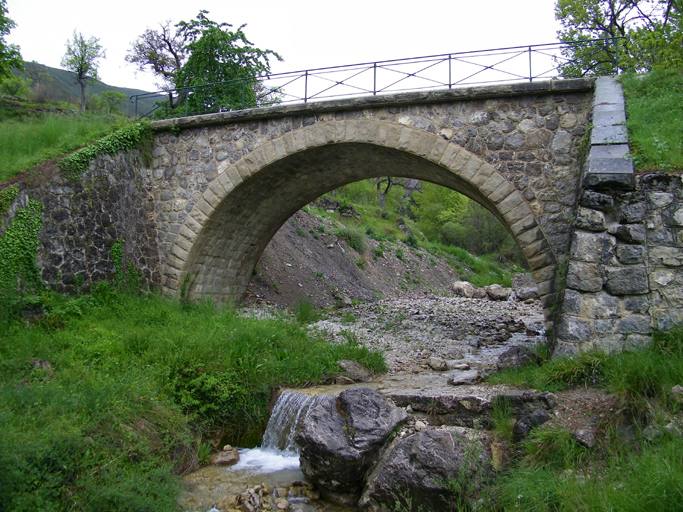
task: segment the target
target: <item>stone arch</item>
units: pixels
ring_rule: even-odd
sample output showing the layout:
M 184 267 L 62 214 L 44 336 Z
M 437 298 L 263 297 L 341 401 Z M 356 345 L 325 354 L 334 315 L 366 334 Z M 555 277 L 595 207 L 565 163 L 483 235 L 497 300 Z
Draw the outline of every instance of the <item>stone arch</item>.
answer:
M 181 228 L 165 264 L 164 290 L 169 293 L 178 293 L 185 282 L 192 283 L 192 297 L 206 296 L 218 300 L 237 300 L 243 296 L 254 267 L 267 244 L 284 222 L 299 209 L 326 192 L 348 183 L 362 179 L 388 175 L 416 178 L 442 185 L 462 193 L 477 201 L 494 213 L 509 230 L 524 254 L 535 277 L 546 312 L 555 301 L 555 282 L 557 259 L 531 208 L 517 189 L 492 166 L 460 146 L 428 132 L 389 121 L 346 119 L 323 121 L 286 133 L 255 149 L 233 164 L 225 162 L 218 168 L 218 176 L 204 192 Z

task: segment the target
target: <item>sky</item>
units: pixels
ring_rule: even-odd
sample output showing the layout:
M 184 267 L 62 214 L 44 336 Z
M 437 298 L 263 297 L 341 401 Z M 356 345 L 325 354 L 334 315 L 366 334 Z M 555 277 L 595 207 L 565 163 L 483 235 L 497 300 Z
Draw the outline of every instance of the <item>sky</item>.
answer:
M 5 40 L 20 46 L 23 59 L 58 68 L 68 42 L 76 29 L 86 38 L 96 36 L 106 52 L 106 59 L 100 61 L 99 78 L 108 85 L 154 91 L 156 81 L 151 73 L 142 73 L 124 59 L 133 41 L 148 28 L 156 28 L 164 21 L 191 21 L 201 9 L 209 11 L 209 20 L 231 23 L 235 28 L 243 24 L 248 39 L 257 47 L 278 52 L 285 61 L 272 63 L 271 72 L 277 73 L 341 65 L 496 48 L 550 43 L 555 42 L 559 26 L 554 17 L 554 0 L 391 0 L 347 0 L 337 3 L 308 0 L 261 0 L 257 2 L 224 0 L 120 0 L 113 2 L 86 0 L 6 0 L 8 15 L 17 24 Z

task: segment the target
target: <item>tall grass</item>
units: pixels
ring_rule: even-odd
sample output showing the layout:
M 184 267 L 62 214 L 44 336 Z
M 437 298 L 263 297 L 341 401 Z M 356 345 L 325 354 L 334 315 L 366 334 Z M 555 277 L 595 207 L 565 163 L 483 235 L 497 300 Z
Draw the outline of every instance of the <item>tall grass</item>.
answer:
M 176 477 L 197 465 L 202 436 L 224 432 L 224 443 L 256 443 L 265 424 L 272 388 L 283 385 L 294 386 L 320 382 L 339 371 L 336 361 L 351 358 L 378 372 L 386 369 L 381 355 L 351 343 L 337 345 L 309 336 L 301 325 L 284 319 L 259 320 L 242 316 L 232 309 L 221 310 L 209 303 L 179 304 L 154 296 L 135 297 L 118 292 L 106 284 L 90 295 L 69 297 L 48 293 L 33 301 L 32 322 L 27 328 L 24 319 L 4 322 L 0 334 L 0 493 L 0 510 L 175 510 L 179 485 Z
M 488 382 L 503 382 L 549 390 L 578 386 L 585 387 L 598 386 L 605 387 L 620 398 L 619 411 L 627 414 L 636 426 L 635 439 L 627 441 L 615 430 L 598 425 L 600 443 L 590 450 L 579 445 L 568 430 L 542 427 L 534 431 L 523 445 L 518 461 L 499 482 L 495 490 L 500 510 L 558 511 L 573 510 L 614 511 L 683 510 L 683 439 L 663 430 L 659 438 L 646 440 L 639 432 L 650 424 L 660 427 L 680 413 L 681 404 L 671 396 L 672 387 L 683 382 L 683 327 L 669 331 L 654 333 L 652 345 L 637 351 L 611 355 L 599 353 L 585 353 L 575 358 L 548 361 L 541 367 L 504 371 L 492 377 Z
M 80 116 L 56 115 L 33 116 L 22 120 L 7 120 L 0 122 L 0 178 L 0 182 L 5 181 L 22 171 L 29 169 L 33 166 L 42 162 L 74 150 L 83 145 L 98 139 L 110 132 L 122 122 L 110 117 L 88 115 Z
M 621 78 L 625 96 L 629 136 L 636 170 L 683 170 L 683 70 L 670 70 L 656 70 L 643 75 L 628 74 Z

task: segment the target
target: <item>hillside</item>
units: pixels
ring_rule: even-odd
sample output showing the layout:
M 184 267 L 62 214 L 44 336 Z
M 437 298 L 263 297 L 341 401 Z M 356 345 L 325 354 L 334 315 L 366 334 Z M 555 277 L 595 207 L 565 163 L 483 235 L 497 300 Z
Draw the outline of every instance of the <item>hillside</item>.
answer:
M 19 74 L 32 80 L 34 86 L 38 81 L 45 90 L 44 93 L 53 101 L 64 101 L 76 104 L 80 103 L 80 86 L 76 83 L 73 73 L 63 69 L 55 68 L 34 62 L 27 62 L 23 73 Z M 108 85 L 102 82 L 98 82 L 88 86 L 87 91 L 88 96 L 99 94 L 105 91 L 113 91 L 123 93 L 128 100 L 132 96 L 149 92 L 138 89 L 117 87 Z M 138 108 L 141 112 L 146 112 L 152 109 L 155 101 L 163 100 L 164 96 L 160 95 L 156 97 L 141 99 Z M 135 101 L 127 101 L 125 105 L 125 113 L 130 116 L 135 116 Z
M 285 223 L 269 243 L 255 269 L 247 294 L 247 303 L 264 302 L 291 309 L 303 302 L 309 302 L 316 308 L 325 308 L 359 302 L 370 302 L 386 298 L 414 297 L 418 295 L 451 293 L 453 281 L 468 280 L 480 285 L 496 283 L 510 286 L 514 274 L 519 284 L 528 285 L 533 283 L 533 278 L 516 267 L 498 265 L 472 256 L 466 252 L 458 258 L 414 234 L 401 216 L 384 212 L 384 220 L 374 208 L 362 204 L 348 205 L 324 196 L 298 212 Z M 381 220 L 383 227 L 371 227 Z

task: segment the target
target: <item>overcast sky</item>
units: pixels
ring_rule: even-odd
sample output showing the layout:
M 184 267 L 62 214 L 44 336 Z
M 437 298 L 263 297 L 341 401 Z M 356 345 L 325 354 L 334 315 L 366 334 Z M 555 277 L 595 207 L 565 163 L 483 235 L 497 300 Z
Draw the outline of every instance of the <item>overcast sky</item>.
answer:
M 190 21 L 202 9 L 208 10 L 211 21 L 231 23 L 235 27 L 246 23 L 245 33 L 256 47 L 277 51 L 285 61 L 273 63 L 272 72 L 296 71 L 321 67 L 494 48 L 549 43 L 556 41 L 557 22 L 554 18 L 554 0 L 421 0 L 417 1 L 351 0 L 336 3 L 308 0 L 261 0 L 257 2 L 224 0 L 121 0 L 110 2 L 87 0 L 7 0 L 8 15 L 17 25 L 6 38 L 7 42 L 19 44 L 23 59 L 59 68 L 66 42 L 77 29 L 86 38 L 97 36 L 106 51 L 106 59 L 100 62 L 100 79 L 108 85 L 155 90 L 152 74 L 138 72 L 124 60 L 131 43 L 147 28 L 155 28 L 163 21 Z

